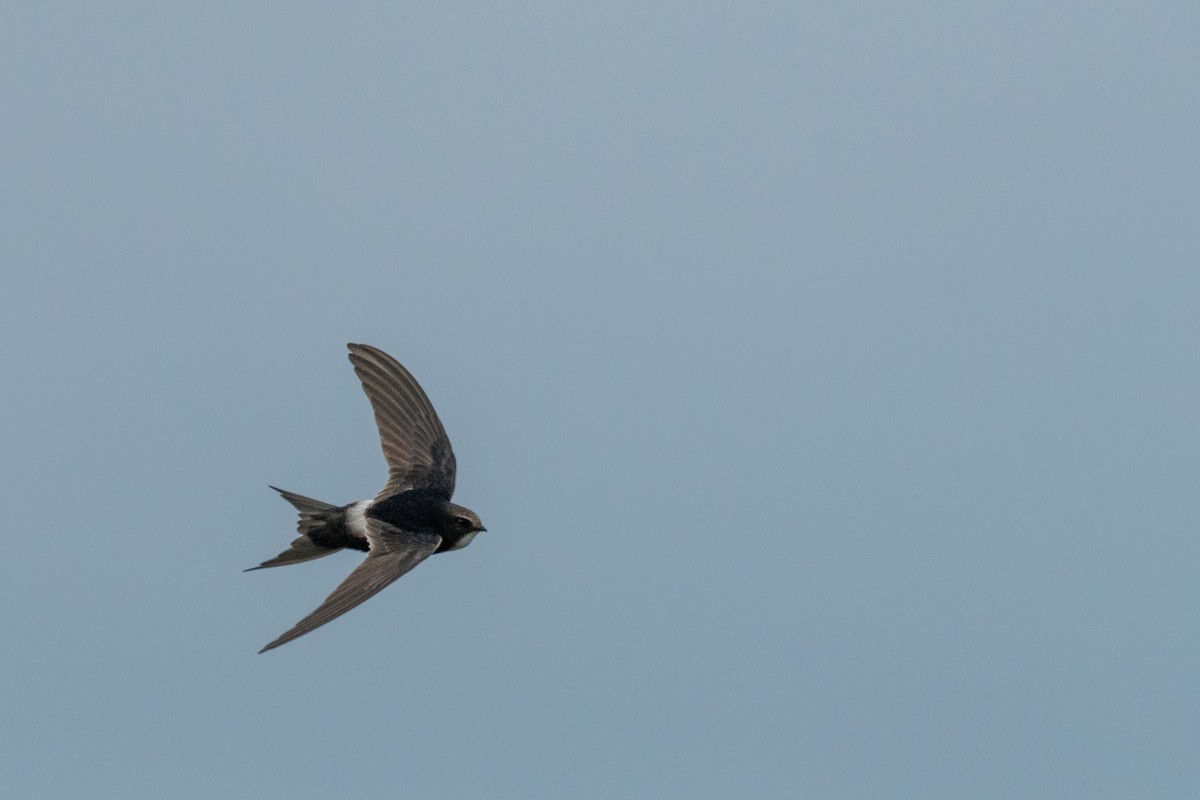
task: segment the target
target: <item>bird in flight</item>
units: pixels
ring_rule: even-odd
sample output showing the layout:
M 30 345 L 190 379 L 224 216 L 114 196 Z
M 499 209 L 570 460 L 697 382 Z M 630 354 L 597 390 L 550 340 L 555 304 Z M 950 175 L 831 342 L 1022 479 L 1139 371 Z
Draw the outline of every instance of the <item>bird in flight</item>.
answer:
M 388 482 L 374 498 L 338 507 L 271 486 L 299 511 L 298 536 L 286 551 L 248 571 L 309 561 L 348 548 L 367 552 L 366 558 L 318 608 L 258 652 L 262 653 L 298 638 L 354 608 L 415 567 L 431 554 L 460 549 L 468 545 L 477 533 L 487 530 L 476 513 L 450 501 L 455 485 L 456 461 L 448 438 L 428 398 L 414 378 L 399 362 L 377 348 L 361 344 L 348 344 L 349 357 L 373 409 L 388 467 Z

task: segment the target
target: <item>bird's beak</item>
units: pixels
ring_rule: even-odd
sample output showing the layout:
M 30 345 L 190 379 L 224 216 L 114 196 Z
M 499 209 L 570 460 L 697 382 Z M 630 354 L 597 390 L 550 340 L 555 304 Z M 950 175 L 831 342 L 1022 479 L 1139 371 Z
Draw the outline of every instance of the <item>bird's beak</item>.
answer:
M 478 528 L 479 532 L 487 532 L 487 528 L 481 525 L 479 529 Z

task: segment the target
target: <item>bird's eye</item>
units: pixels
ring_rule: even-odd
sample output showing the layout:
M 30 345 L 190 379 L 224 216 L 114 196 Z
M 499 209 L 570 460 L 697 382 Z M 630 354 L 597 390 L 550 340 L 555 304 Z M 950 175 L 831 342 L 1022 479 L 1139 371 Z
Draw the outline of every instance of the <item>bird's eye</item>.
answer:
M 457 518 L 457 523 L 458 527 L 465 529 L 472 527 L 472 524 L 470 520 L 464 517 Z

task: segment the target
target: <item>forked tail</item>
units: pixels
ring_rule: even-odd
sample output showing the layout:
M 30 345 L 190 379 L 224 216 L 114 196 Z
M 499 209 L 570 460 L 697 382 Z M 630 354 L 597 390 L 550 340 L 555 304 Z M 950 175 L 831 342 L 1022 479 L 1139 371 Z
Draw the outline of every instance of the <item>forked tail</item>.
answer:
M 315 559 L 340 550 L 340 546 L 330 546 L 319 544 L 313 539 L 320 540 L 330 523 L 341 525 L 342 511 L 339 507 L 271 486 L 280 495 L 297 509 L 299 513 L 297 529 L 301 536 L 294 540 L 289 548 L 275 557 L 245 571 L 299 563 Z

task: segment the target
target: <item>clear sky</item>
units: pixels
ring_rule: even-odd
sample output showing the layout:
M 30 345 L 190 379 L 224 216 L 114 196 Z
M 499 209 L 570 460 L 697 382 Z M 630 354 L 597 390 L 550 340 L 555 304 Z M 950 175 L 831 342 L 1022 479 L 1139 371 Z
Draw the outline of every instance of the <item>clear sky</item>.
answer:
M 1194 796 L 1200 781 L 1200 356 L 1200 12 L 1193 3 L 67 3 L 13 1 L 0 14 L 0 629 L 0 780 L 8 797 L 79 798 L 1146 798 Z M 360 558 L 346 553 L 297 567 L 242 574 L 289 543 L 295 516 L 268 483 L 339 504 L 374 495 L 386 477 L 369 407 L 344 353 L 346 341 L 370 342 L 399 358 L 423 383 L 456 446 L 459 500 L 490 528 L 465 550 L 435 557 L 349 615 L 273 653 L 255 652 L 315 607 Z

